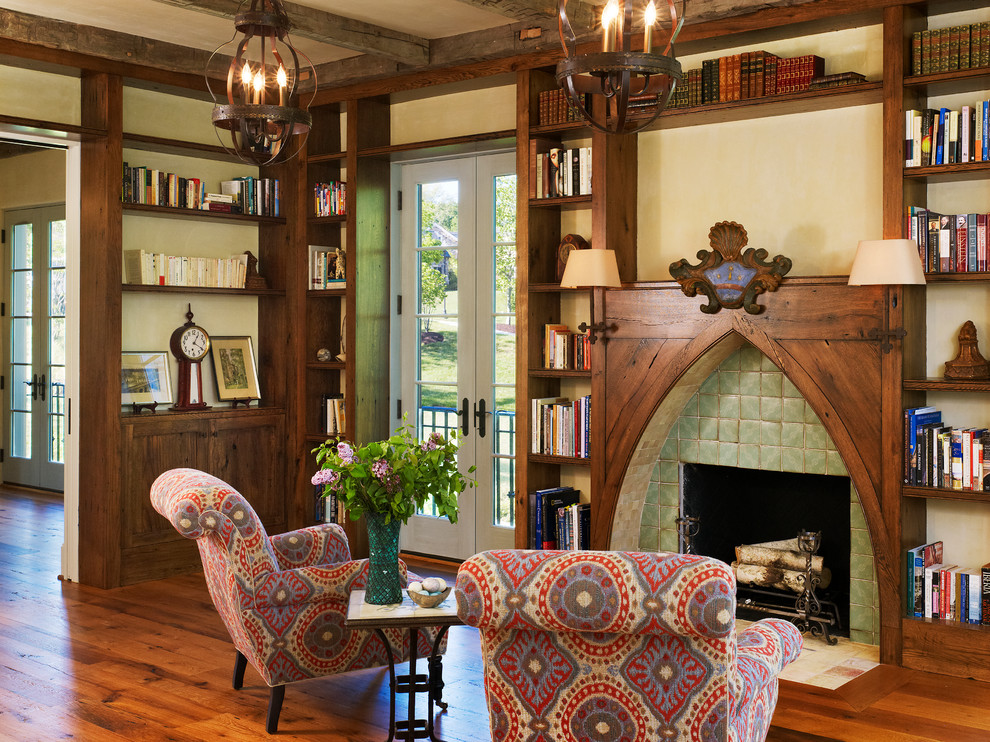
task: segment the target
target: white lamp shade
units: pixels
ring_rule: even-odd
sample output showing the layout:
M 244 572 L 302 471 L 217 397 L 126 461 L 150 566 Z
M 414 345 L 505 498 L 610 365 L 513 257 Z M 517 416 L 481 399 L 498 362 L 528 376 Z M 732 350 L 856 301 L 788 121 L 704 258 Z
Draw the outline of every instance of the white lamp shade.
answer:
M 617 287 L 621 286 L 614 250 L 606 249 L 576 249 L 569 252 L 560 286 L 564 288 L 589 287 Z
M 890 239 L 886 240 L 860 240 L 848 281 L 849 285 L 925 284 L 926 282 L 919 254 L 918 243 L 908 239 Z

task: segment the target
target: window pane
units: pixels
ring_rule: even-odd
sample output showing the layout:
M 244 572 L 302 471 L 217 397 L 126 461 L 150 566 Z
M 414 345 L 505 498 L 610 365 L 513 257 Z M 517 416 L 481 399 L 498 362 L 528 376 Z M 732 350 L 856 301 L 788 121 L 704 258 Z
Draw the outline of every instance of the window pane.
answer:
M 422 437 L 435 430 L 439 430 L 442 425 L 444 429 L 456 427 L 457 420 L 456 411 L 458 405 L 456 385 L 422 384 L 418 386 L 419 392 L 419 408 L 430 408 L 430 410 L 421 412 L 421 426 L 419 432 Z M 428 424 L 428 428 L 421 427 Z
M 495 181 L 495 228 L 496 242 L 515 242 L 516 226 L 516 186 L 517 180 L 515 174 L 496 176 Z
M 26 459 L 31 457 L 31 417 L 30 413 L 24 412 L 16 412 L 12 411 L 10 415 L 10 424 L 11 428 L 10 433 L 11 455 L 18 458 L 24 458 Z
M 11 362 L 31 364 L 32 341 L 32 320 L 29 318 L 16 318 L 12 320 L 12 334 L 11 357 Z
M 446 324 L 441 332 L 439 320 L 422 318 L 418 320 L 420 336 L 420 357 L 419 380 L 430 382 L 457 382 L 457 333 L 456 318 Z
M 64 268 L 66 264 L 65 261 L 66 250 L 65 243 L 65 220 L 50 222 L 50 267 L 55 268 Z
M 424 247 L 457 246 L 458 222 L 458 183 L 453 181 L 420 185 L 419 213 L 420 245 Z
M 508 245 L 496 245 L 494 249 L 493 264 L 494 292 L 494 311 L 500 313 L 515 313 L 516 305 L 516 248 L 514 244 Z
M 493 340 L 494 344 L 493 363 L 494 383 L 499 384 L 515 384 L 516 347 L 515 316 L 508 316 L 500 316 L 493 318 Z
M 20 224 L 13 227 L 13 240 L 12 261 L 11 265 L 14 270 L 27 269 L 32 269 L 32 260 L 33 224 Z
M 63 366 L 55 366 L 50 368 L 50 372 L 48 404 L 49 408 L 48 443 L 48 457 L 50 462 L 57 463 L 64 463 L 64 404 L 65 370 Z
M 17 271 L 12 273 L 12 292 L 11 315 L 17 317 L 27 317 L 32 316 L 33 288 L 33 279 L 31 271 Z
M 31 401 L 33 373 L 30 365 L 15 364 L 11 366 L 12 383 L 11 390 L 11 410 L 30 411 L 31 407 Z
M 65 281 L 66 274 L 64 269 L 52 270 L 50 276 L 49 299 L 49 312 L 50 316 L 59 317 L 64 317 L 66 304 Z
M 52 318 L 49 322 L 49 363 L 57 365 L 65 365 L 65 322 L 64 318 Z
M 418 314 L 457 314 L 457 251 L 452 249 L 418 251 L 420 278 Z

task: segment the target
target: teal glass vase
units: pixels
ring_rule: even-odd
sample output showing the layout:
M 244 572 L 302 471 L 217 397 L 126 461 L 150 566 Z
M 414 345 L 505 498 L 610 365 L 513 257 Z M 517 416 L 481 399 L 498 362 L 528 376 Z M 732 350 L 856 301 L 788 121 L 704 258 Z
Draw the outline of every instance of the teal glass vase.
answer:
M 384 515 L 367 511 L 365 515 L 369 542 L 369 568 L 365 599 L 366 603 L 384 605 L 399 603 L 402 599 L 398 561 L 398 545 L 401 522 L 394 518 L 386 524 Z

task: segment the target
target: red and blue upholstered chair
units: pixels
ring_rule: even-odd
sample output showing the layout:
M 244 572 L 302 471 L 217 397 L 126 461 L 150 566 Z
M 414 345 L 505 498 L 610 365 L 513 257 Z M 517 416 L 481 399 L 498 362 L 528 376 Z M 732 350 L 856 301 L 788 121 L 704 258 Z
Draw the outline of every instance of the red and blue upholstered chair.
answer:
M 774 619 L 761 620 L 737 635 L 735 631 L 735 581 L 730 567 L 719 561 L 697 555 L 582 551 L 503 551 L 478 554 L 461 565 L 456 582 L 457 611 L 464 623 L 480 628 L 485 671 L 485 684 L 493 742 L 700 742 L 705 741 L 760 742 L 765 739 L 777 698 L 779 672 L 802 650 L 802 636 L 791 623 Z
M 352 631 L 343 626 L 351 590 L 365 588 L 368 568 L 367 560 L 352 560 L 344 530 L 338 525 L 324 524 L 269 537 L 251 505 L 230 485 L 211 475 L 192 469 L 173 469 L 159 476 L 151 488 L 151 504 L 185 537 L 197 540 L 209 592 L 236 648 L 233 687 L 240 688 L 248 661 L 271 688 L 266 731 L 276 733 L 286 683 L 388 664 L 386 650 L 374 631 Z M 408 633 L 399 629 L 385 631 L 399 662 L 408 657 Z M 420 632 L 419 655 L 428 656 L 435 638 L 435 631 Z M 401 579 L 406 580 L 405 566 L 400 562 Z

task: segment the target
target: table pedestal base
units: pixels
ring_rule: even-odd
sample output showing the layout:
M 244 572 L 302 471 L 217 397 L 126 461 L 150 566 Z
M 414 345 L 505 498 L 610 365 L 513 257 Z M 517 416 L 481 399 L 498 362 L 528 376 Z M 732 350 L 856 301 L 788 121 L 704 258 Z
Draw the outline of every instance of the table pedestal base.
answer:
M 419 628 L 409 627 L 410 652 L 409 657 L 409 674 L 396 676 L 392 648 L 382 629 L 375 629 L 385 646 L 389 663 L 390 689 L 390 724 L 388 742 L 395 740 L 409 741 L 428 738 L 432 742 L 443 742 L 434 735 L 434 703 L 445 711 L 449 706 L 442 701 L 442 690 L 444 686 L 442 678 L 442 658 L 438 651 L 448 626 L 440 626 L 431 653 L 427 659 L 428 667 L 428 674 L 416 674 L 416 665 L 418 658 L 418 640 Z M 406 693 L 408 700 L 408 715 L 406 720 L 396 721 L 395 702 L 397 693 Z M 427 693 L 428 715 L 426 719 L 417 719 L 415 709 L 416 693 Z

